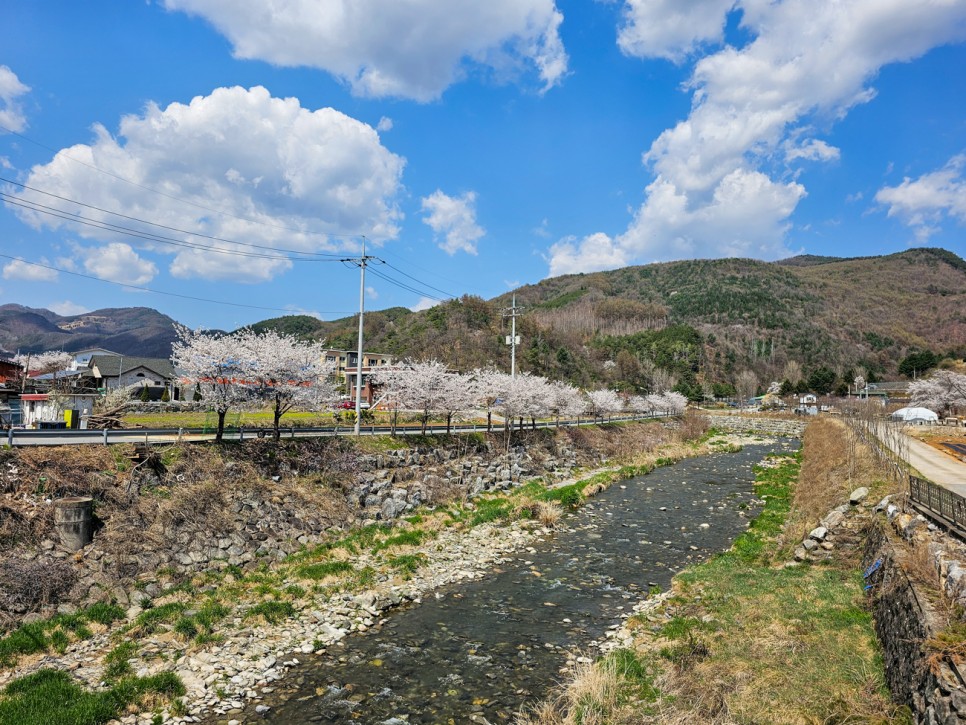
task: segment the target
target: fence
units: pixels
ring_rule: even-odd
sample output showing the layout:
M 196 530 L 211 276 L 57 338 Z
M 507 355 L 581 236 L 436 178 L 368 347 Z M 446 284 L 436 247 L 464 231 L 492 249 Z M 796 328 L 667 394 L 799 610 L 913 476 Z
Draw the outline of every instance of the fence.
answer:
M 206 429 L 135 429 L 95 430 L 23 430 L 10 428 L 6 433 L 6 444 L 10 446 L 39 445 L 112 444 L 125 443 L 166 444 L 174 442 L 213 440 L 213 431 Z M 586 418 L 572 420 L 546 421 L 512 427 L 514 431 L 533 429 L 581 426 L 652 419 L 664 419 L 677 417 L 666 413 L 655 413 L 650 415 Z M 322 427 L 287 427 L 280 429 L 284 438 L 308 437 L 345 436 L 353 434 L 353 427 L 326 426 Z M 257 437 L 261 438 L 274 434 L 271 428 L 239 428 L 226 429 L 223 439 L 241 441 Z M 486 432 L 489 428 L 486 424 L 454 425 L 449 427 L 442 425 L 431 425 L 426 428 L 426 434 Z M 360 432 L 364 435 L 384 435 L 393 433 L 393 429 L 386 425 L 363 425 Z M 421 435 L 421 426 L 395 428 L 395 435 Z M 503 423 L 492 425 L 492 432 L 504 431 Z
M 953 491 L 921 478 L 909 475 L 910 489 L 910 500 L 923 513 L 954 529 L 961 536 L 966 536 L 966 499 Z

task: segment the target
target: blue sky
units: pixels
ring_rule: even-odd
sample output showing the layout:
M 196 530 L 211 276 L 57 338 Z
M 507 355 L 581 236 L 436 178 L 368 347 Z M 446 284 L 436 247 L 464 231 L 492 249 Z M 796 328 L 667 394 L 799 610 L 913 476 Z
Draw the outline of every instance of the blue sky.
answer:
M 0 14 L 0 221 L 0 300 L 72 314 L 105 307 L 151 306 L 192 327 L 232 328 L 287 312 L 339 317 L 358 309 L 359 270 L 337 260 L 359 254 L 361 235 L 379 263 L 367 279 L 367 308 L 424 307 L 437 298 L 473 293 L 487 298 L 548 276 L 694 257 L 744 256 L 772 260 L 799 253 L 845 256 L 880 254 L 931 244 L 966 255 L 966 0 L 617 0 L 596 2 L 561 0 L 288 0 L 269 12 L 261 0 L 172 0 L 80 2 L 6 3 Z

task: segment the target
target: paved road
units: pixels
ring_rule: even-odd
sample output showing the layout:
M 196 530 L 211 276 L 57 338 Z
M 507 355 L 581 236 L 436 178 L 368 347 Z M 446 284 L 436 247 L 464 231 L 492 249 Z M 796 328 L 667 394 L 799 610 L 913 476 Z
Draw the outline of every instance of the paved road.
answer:
M 912 437 L 907 435 L 907 458 L 910 465 L 921 473 L 923 477 L 948 489 L 966 498 L 966 464 L 953 456 L 938 450 Z

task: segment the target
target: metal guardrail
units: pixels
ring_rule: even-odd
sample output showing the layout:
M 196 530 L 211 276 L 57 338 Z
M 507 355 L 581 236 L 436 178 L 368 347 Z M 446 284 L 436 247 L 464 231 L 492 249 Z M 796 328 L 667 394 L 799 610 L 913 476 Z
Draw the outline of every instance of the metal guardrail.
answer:
M 950 490 L 925 479 L 910 475 L 909 479 L 910 489 L 910 501 L 924 514 L 955 530 L 960 535 L 966 537 L 966 498 Z
M 123 443 L 164 444 L 175 442 L 198 442 L 214 440 L 215 434 L 204 429 L 142 429 L 88 430 L 28 430 L 11 428 L 6 431 L 6 442 L 7 446 L 42 445 L 65 445 L 98 444 L 107 445 Z M 539 422 L 534 425 L 528 423 L 521 427 L 514 425 L 513 431 L 562 427 L 571 427 L 674 417 L 667 414 L 655 414 L 640 416 L 627 416 Z M 323 427 L 290 427 L 281 429 L 282 438 L 321 437 L 355 434 L 352 427 L 327 426 Z M 222 438 L 226 441 L 241 441 L 254 438 L 270 438 L 273 434 L 273 428 L 259 427 L 243 428 L 226 429 Z M 445 425 L 428 425 L 425 434 L 431 434 L 487 432 L 488 428 L 485 424 L 451 425 L 448 431 Z M 362 426 L 361 435 L 387 435 L 393 433 L 392 427 L 387 425 Z M 395 435 L 423 435 L 421 427 L 406 427 L 396 426 Z M 490 429 L 495 432 L 504 430 L 503 424 L 493 424 Z

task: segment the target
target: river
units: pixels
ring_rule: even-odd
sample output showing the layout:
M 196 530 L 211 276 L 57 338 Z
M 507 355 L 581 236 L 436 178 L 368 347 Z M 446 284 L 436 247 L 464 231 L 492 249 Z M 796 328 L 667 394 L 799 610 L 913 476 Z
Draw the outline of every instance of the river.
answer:
M 261 704 L 271 706 L 263 718 L 248 707 L 244 720 L 290 725 L 304 723 L 424 723 L 509 722 L 520 708 L 545 697 L 570 657 L 597 655 L 594 646 L 653 587 L 667 588 L 675 572 L 727 548 L 757 511 L 753 488 L 753 466 L 768 453 L 795 450 L 796 441 L 781 440 L 766 444 L 745 446 L 741 452 L 697 457 L 612 486 L 563 519 L 553 534 L 538 541 L 477 582 L 456 584 L 427 595 L 422 602 L 393 611 L 369 631 L 346 638 L 326 652 L 303 660 Z

